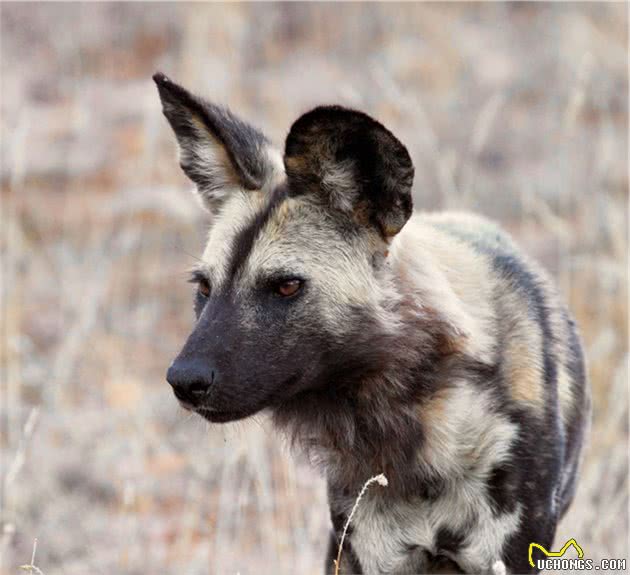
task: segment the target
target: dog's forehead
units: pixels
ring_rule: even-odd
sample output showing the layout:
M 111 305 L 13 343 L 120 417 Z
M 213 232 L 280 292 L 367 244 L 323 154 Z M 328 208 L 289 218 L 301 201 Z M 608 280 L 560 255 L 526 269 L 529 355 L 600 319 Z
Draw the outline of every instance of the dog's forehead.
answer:
M 214 215 L 202 258 L 203 264 L 212 277 L 214 283 L 222 283 L 227 277 L 234 244 L 238 236 L 250 222 L 254 220 L 257 214 L 263 210 L 268 198 L 261 192 L 238 192 L 232 194 L 225 202 L 219 211 Z
M 281 184 L 272 190 L 234 193 L 224 204 L 219 212 L 215 215 L 202 259 L 215 283 L 231 278 L 242 269 L 246 262 L 260 254 L 262 248 L 272 243 L 282 244 L 288 238 L 297 236 L 301 223 L 306 223 L 308 210 L 299 210 L 301 216 L 297 214 L 296 206 L 300 201 L 288 197 L 285 189 Z
M 336 254 L 343 254 L 351 247 L 339 237 L 336 220 L 303 197 L 291 197 L 281 185 L 269 192 L 247 192 L 235 194 L 224 204 L 214 220 L 202 259 L 212 280 L 213 285 L 217 287 L 230 284 L 238 276 L 238 283 L 254 282 L 259 275 L 287 272 L 299 273 L 308 269 L 329 267 Z

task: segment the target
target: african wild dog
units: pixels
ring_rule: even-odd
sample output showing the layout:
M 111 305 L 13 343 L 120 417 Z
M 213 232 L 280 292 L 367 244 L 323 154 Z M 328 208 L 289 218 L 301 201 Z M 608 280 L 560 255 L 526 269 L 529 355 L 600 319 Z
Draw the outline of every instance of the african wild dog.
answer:
M 327 478 L 333 530 L 326 567 L 331 571 L 338 537 L 358 490 L 367 478 L 383 471 L 390 486 L 370 491 L 360 505 L 344 549 L 342 573 L 422 573 L 444 568 L 470 573 L 488 571 L 498 559 L 512 572 L 529 572 L 528 547 L 532 541 L 551 549 L 557 524 L 573 498 L 582 444 L 589 419 L 590 402 L 580 341 L 576 327 L 544 273 L 516 249 L 511 239 L 488 220 L 465 214 L 412 214 L 413 164 L 405 147 L 382 125 L 365 114 L 337 106 L 319 107 L 298 118 L 286 138 L 284 158 L 261 133 L 225 110 L 192 95 L 159 73 L 155 77 L 164 110 L 178 140 L 182 167 L 213 217 L 206 250 L 194 274 L 196 326 L 166 376 L 181 404 L 215 423 L 236 420 L 268 408 L 275 422 L 321 465 Z

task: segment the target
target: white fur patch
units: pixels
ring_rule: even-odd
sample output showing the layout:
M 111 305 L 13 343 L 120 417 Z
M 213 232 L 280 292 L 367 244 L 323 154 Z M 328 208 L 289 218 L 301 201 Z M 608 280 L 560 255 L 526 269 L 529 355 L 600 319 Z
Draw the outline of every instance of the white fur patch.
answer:
M 421 419 L 425 424 L 426 436 L 424 444 L 419 453 L 420 464 L 430 472 L 435 473 L 445 478 L 464 478 L 485 481 L 495 465 L 505 460 L 509 455 L 511 446 L 517 435 L 517 426 L 502 415 L 496 412 L 490 394 L 469 383 L 461 381 L 450 387 L 442 389 L 423 408 L 420 414 Z
M 353 549 L 360 559 L 365 575 L 401 574 L 410 572 L 417 564 L 418 556 L 408 550 L 410 545 L 418 545 L 420 549 L 434 553 L 442 552 L 462 568 L 471 573 L 487 572 L 502 554 L 502 549 L 506 539 L 518 529 L 521 516 L 520 504 L 513 513 L 495 516 L 480 486 L 469 486 L 454 488 L 435 502 L 417 501 L 410 503 L 394 502 L 378 503 L 376 498 L 364 498 L 353 520 L 354 529 L 350 538 Z M 437 535 L 441 528 L 447 528 L 455 532 L 464 531 L 465 538 L 461 550 L 452 553 L 437 549 Z M 468 524 L 472 508 L 477 519 L 473 525 Z

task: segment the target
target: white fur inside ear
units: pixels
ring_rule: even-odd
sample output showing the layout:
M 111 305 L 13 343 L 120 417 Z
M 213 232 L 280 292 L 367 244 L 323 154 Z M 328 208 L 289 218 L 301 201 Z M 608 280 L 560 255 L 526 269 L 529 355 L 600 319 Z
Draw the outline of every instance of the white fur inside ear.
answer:
M 359 191 L 357 183 L 355 163 L 351 160 L 347 160 L 342 162 L 332 163 L 326 166 L 325 171 L 322 176 L 322 187 L 329 197 L 332 206 L 346 212 L 351 212 L 359 196 Z
M 202 173 L 207 180 L 212 182 L 212 185 L 205 186 L 198 183 L 193 190 L 201 202 L 203 207 L 212 212 L 231 194 L 241 189 L 237 179 L 233 175 L 230 165 L 224 162 L 229 162 L 226 152 L 218 146 L 212 145 L 202 146 L 194 143 L 190 148 L 180 148 L 180 163 L 193 169 L 198 173 Z
M 180 138 L 179 153 L 179 162 L 185 170 L 196 183 L 195 192 L 204 208 L 212 213 L 216 212 L 224 201 L 232 194 L 243 190 L 240 180 L 224 146 L 216 140 L 203 123 L 203 122 L 193 115 L 188 122 L 193 131 L 194 135 Z
M 197 174 L 198 182 L 195 190 L 203 206 L 211 212 L 216 212 L 220 205 L 232 194 L 244 190 L 241 182 L 224 146 L 214 138 L 201 121 L 194 117 L 189 123 L 194 131 L 195 136 L 181 139 L 179 149 L 179 160 L 181 165 Z M 269 167 L 268 176 L 261 189 L 267 190 L 278 184 L 285 176 L 284 165 L 280 152 L 268 145 L 256 150 L 267 162 Z

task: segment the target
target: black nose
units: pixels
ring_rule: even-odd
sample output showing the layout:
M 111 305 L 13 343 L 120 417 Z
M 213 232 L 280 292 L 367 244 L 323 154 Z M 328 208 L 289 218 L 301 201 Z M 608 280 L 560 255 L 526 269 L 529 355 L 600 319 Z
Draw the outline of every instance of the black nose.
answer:
M 196 405 L 201 402 L 216 379 L 216 370 L 208 368 L 206 364 L 198 360 L 184 359 L 176 359 L 167 372 L 166 378 L 168 382 L 172 387 L 177 398 L 189 404 Z

